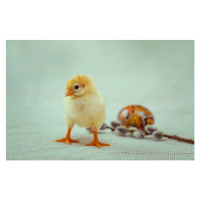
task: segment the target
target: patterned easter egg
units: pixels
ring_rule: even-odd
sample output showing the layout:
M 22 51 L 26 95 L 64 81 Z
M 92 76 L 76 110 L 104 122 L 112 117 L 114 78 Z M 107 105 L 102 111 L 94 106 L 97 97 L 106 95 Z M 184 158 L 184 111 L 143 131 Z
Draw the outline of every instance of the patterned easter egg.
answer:
M 127 127 L 135 127 L 139 129 L 140 130 L 144 130 L 144 127 L 147 125 L 153 125 L 155 120 L 153 115 L 151 111 L 143 106 L 139 105 L 130 105 L 128 106 L 127 106 L 122 109 L 121 110 L 118 115 L 118 119 L 121 123 L 123 125 Z

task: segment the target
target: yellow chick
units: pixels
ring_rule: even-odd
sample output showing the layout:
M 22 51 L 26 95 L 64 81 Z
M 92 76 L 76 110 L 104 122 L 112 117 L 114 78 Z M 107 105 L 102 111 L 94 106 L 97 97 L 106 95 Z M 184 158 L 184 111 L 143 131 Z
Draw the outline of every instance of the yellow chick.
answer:
M 55 141 L 58 142 L 63 142 L 67 144 L 74 143 L 78 143 L 78 141 L 71 139 L 70 134 L 74 124 L 76 124 L 81 127 L 91 128 L 94 134 L 94 138 L 92 142 L 85 146 L 95 146 L 99 148 L 102 146 L 110 146 L 110 144 L 100 143 L 97 134 L 98 129 L 100 129 L 105 119 L 105 101 L 96 86 L 92 79 L 88 76 L 83 74 L 78 74 L 78 75 L 69 80 L 66 85 L 66 92 L 64 101 L 65 113 L 65 120 L 68 127 L 66 137 Z

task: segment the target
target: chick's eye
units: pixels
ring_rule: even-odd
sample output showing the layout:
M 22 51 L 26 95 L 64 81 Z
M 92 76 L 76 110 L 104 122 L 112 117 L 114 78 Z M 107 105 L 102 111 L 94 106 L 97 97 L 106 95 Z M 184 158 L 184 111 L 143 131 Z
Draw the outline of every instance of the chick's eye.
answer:
M 79 87 L 77 84 L 75 87 L 76 91 Z

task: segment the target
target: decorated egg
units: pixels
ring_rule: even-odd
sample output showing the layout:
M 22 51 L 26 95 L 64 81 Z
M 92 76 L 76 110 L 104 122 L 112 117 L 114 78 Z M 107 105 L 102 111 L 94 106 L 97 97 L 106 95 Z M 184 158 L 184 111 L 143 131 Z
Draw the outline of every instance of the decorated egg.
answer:
M 121 125 L 123 125 L 127 127 L 127 128 L 131 127 L 135 127 L 140 130 L 144 130 L 144 127 L 147 125 L 153 125 L 155 120 L 154 121 L 154 117 L 151 111 L 143 106 L 139 105 L 131 105 L 127 106 L 122 109 L 121 110 L 118 115 L 118 119 L 121 123 Z

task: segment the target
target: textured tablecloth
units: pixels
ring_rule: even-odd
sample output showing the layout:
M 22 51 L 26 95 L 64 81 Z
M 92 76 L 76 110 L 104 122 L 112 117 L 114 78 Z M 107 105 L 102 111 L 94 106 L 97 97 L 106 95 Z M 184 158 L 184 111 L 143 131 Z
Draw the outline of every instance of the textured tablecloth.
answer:
M 194 139 L 194 41 L 189 41 L 7 41 L 7 70 L 6 81 L 7 85 L 6 104 L 7 113 L 6 152 L 7 160 L 194 160 L 194 145 L 183 143 L 165 138 L 159 142 L 148 139 L 135 139 L 128 136 L 120 137 L 108 130 L 99 134 L 99 138 L 102 142 L 111 143 L 110 147 L 97 148 L 83 146 L 93 140 L 93 135 L 89 133 L 83 128 L 75 126 L 72 132 L 72 139 L 78 139 L 81 143 L 68 145 L 54 142 L 54 140 L 65 136 L 67 128 L 64 121 L 62 102 L 65 92 L 65 85 L 67 80 L 78 73 L 85 73 L 91 75 L 106 98 L 107 104 L 107 114 L 106 123 L 117 119 L 117 115 L 120 109 L 127 105 L 134 104 L 140 104 L 150 109 L 155 114 L 155 125 L 167 134 L 175 134 L 187 138 Z

